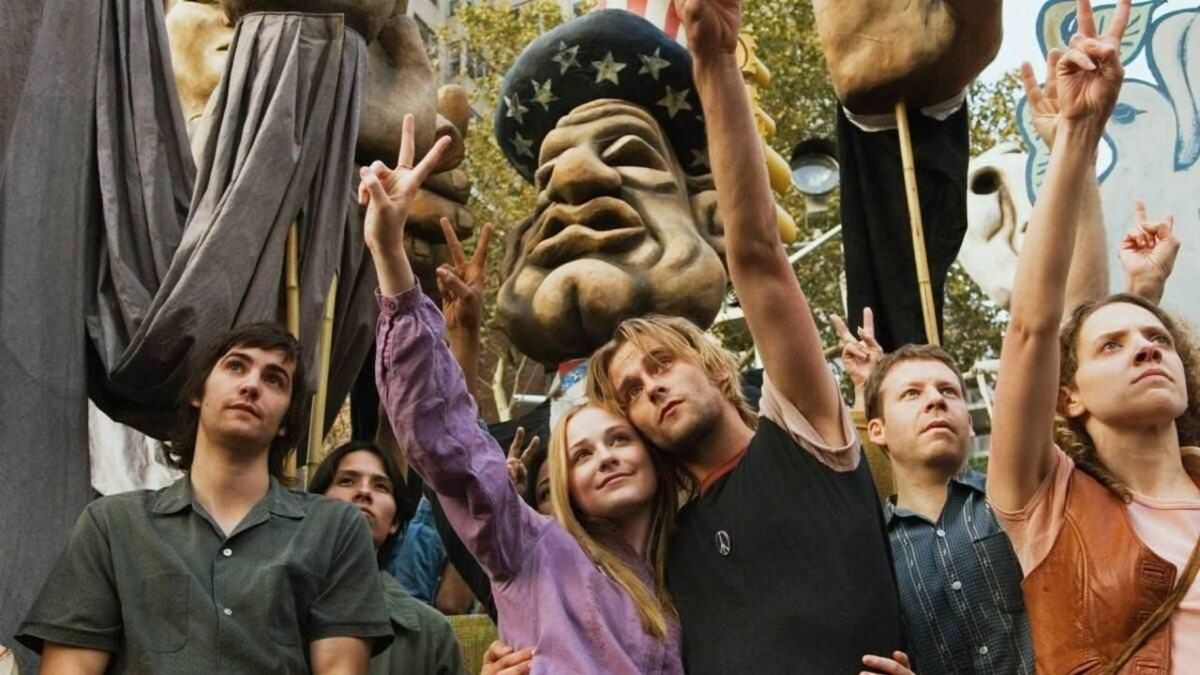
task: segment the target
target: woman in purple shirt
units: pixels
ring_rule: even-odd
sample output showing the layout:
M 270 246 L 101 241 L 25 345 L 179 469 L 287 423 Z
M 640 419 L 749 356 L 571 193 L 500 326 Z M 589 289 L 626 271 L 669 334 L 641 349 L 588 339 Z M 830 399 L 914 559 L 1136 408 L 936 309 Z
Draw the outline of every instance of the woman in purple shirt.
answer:
M 444 342 L 445 319 L 416 283 L 403 244 L 403 229 L 412 196 L 439 160 L 447 140 L 442 138 L 414 168 L 412 120 L 408 117 L 396 170 L 377 162 L 361 173 L 360 202 L 368 205 L 365 235 L 378 274 L 380 314 L 377 335 L 377 386 L 397 440 L 412 465 L 436 492 L 453 527 L 491 578 L 503 641 L 535 648 L 533 673 L 682 674 L 678 621 L 662 582 L 665 541 L 676 506 L 670 471 L 658 471 L 644 442 L 624 418 L 591 405 L 574 411 L 555 433 L 551 445 L 552 491 L 558 491 L 554 520 L 538 514 L 521 499 L 508 477 L 504 452 L 477 422 L 477 411 L 460 369 Z M 438 273 L 443 292 L 452 296 L 471 293 L 460 275 L 481 273 L 481 255 L 467 263 L 456 249 L 457 272 L 444 266 Z

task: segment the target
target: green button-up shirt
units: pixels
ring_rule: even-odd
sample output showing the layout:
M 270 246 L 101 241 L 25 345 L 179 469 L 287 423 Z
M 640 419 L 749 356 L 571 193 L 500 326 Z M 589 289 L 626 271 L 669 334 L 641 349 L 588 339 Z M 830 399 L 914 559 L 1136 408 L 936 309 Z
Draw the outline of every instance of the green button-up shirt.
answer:
M 270 490 L 227 538 L 193 497 L 187 475 L 167 488 L 104 497 L 91 503 L 80 516 L 68 544 L 19 631 L 18 640 L 39 652 L 44 641 L 114 652 L 107 673 L 308 673 L 308 643 L 322 638 L 345 636 L 371 639 L 376 654 L 387 646 L 393 634 L 369 531 L 363 516 L 347 503 L 285 489 L 272 478 Z
M 444 615 L 411 595 L 387 571 L 380 571 L 390 616 L 396 639 L 387 650 L 371 659 L 369 675 L 466 675 L 461 651 L 452 626 Z

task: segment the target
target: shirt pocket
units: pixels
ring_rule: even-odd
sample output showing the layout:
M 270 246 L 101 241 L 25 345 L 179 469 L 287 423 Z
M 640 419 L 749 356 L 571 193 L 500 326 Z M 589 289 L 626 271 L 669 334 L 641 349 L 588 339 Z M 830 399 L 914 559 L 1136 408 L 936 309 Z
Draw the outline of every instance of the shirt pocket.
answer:
M 981 533 L 972 540 L 973 547 L 983 576 L 982 580 L 997 598 L 997 603 L 1000 609 L 1010 614 L 1025 613 L 1025 607 L 1021 587 L 1023 576 L 1010 541 L 1006 533 L 997 526 Z
M 188 632 L 190 580 L 187 574 L 163 573 L 144 577 L 140 585 L 141 593 L 136 600 L 142 620 L 140 626 L 147 650 L 153 652 L 174 652 L 183 648 L 187 641 Z

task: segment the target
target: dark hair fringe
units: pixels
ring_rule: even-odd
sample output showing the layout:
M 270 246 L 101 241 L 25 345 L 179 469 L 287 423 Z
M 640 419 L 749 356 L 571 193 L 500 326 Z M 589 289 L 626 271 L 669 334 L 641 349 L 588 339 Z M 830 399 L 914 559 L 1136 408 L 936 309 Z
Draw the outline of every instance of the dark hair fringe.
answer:
M 306 381 L 302 346 L 283 326 L 272 322 L 259 322 L 239 326 L 212 343 L 197 357 L 183 388 L 178 403 L 178 418 L 166 455 L 167 463 L 174 468 L 189 472 L 193 462 L 200 417 L 199 408 L 191 402 L 203 399 L 205 384 L 213 369 L 222 357 L 234 348 L 245 347 L 283 352 L 286 361 L 296 365 L 291 379 L 292 391 L 289 406 L 281 423 L 284 434 L 273 439 L 269 448 L 268 465 L 270 474 L 289 487 L 293 482 L 284 475 L 285 462 L 301 435 L 306 412 Z

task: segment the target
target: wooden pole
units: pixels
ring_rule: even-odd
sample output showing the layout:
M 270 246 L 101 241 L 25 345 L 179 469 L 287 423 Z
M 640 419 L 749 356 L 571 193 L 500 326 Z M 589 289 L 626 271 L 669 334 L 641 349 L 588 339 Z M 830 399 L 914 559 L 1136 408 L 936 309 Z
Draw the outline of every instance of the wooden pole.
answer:
M 300 322 L 299 299 L 300 294 L 299 283 L 298 256 L 298 224 L 294 222 L 290 225 L 286 242 L 285 261 L 285 298 L 286 324 L 289 331 L 295 338 L 299 339 Z M 297 480 L 297 459 L 296 452 L 288 454 L 284 467 L 284 476 L 292 481 Z
M 896 104 L 895 112 L 911 228 L 912 242 L 925 330 L 929 344 L 940 345 L 940 340 L 925 243 L 922 219 L 909 124 L 905 102 L 901 101 Z
M 328 385 L 331 356 L 335 303 L 338 285 L 338 275 L 335 273 L 331 282 L 324 309 L 319 345 L 319 376 L 317 392 L 314 398 L 310 419 L 309 442 L 305 475 L 302 481 L 304 483 L 324 458 L 324 417 L 328 393 Z
M 288 331 L 299 340 L 300 320 L 300 291 L 298 261 L 298 225 L 294 221 L 289 228 L 286 246 L 286 267 L 285 271 L 286 287 L 286 315 Z

